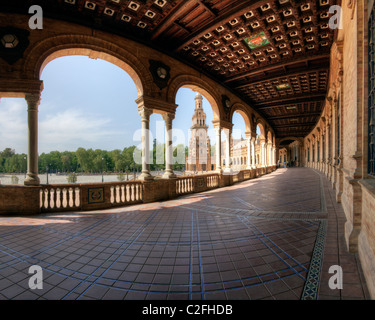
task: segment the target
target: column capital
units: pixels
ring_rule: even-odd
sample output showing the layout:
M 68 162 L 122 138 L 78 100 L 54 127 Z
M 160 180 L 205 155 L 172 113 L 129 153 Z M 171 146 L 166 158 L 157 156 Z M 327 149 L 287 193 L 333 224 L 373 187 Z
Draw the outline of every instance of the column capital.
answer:
M 138 107 L 138 112 L 141 117 L 143 121 L 149 121 L 149 119 L 153 112 L 153 110 L 149 108 L 142 106 L 140 107 Z
M 175 113 L 170 112 L 166 112 L 162 114 L 162 116 L 163 120 L 167 123 L 171 123 L 175 118 Z
M 232 132 L 232 128 L 228 128 L 225 127 L 221 129 L 223 130 L 225 134 L 231 134 Z
M 212 122 L 214 127 L 220 127 L 222 129 L 231 129 L 233 128 L 233 124 L 227 121 L 221 120 L 213 120 Z
M 147 107 L 153 111 L 153 113 L 164 114 L 165 112 L 170 113 L 175 113 L 176 109 L 177 109 L 178 105 L 169 102 L 162 99 L 157 98 L 148 96 L 139 96 L 135 101 L 138 107 L 138 109 L 143 107 Z
M 38 110 L 38 107 L 40 103 L 41 99 L 41 94 L 39 93 L 29 93 L 25 95 L 25 99 L 28 105 L 28 109 L 31 110 Z

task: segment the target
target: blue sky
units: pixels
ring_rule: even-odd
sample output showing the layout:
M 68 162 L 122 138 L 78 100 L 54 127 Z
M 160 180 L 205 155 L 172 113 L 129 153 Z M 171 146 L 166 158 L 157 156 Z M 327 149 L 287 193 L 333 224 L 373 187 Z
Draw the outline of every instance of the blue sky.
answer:
M 49 63 L 43 71 L 41 78 L 44 82 L 44 87 L 41 103 L 39 107 L 39 153 L 54 151 L 75 151 L 79 147 L 109 150 L 120 149 L 132 145 L 141 145 L 136 133 L 141 129 L 141 123 L 136 104 L 137 93 L 135 85 L 129 75 L 121 69 L 103 60 L 93 60 L 86 57 L 72 56 L 59 58 Z M 21 153 L 27 153 L 27 105 L 24 99 L 18 99 L 2 98 L 0 102 L 0 150 L 10 147 Z M 187 88 L 181 88 L 176 97 L 176 102 L 179 106 L 173 124 L 174 144 L 181 143 L 188 144 L 189 134 L 194 107 L 194 98 L 196 93 Z M 154 113 L 151 117 L 150 127 L 152 136 L 162 143 L 164 142 L 164 123 L 161 116 Z M 203 106 L 207 116 L 207 123 L 211 125 L 209 133 L 212 145 L 216 142 L 212 124 L 213 112 L 208 102 L 204 97 Z M 238 139 L 239 131 L 244 137 L 245 123 L 241 116 L 236 112 L 233 119 L 234 127 L 234 137 Z

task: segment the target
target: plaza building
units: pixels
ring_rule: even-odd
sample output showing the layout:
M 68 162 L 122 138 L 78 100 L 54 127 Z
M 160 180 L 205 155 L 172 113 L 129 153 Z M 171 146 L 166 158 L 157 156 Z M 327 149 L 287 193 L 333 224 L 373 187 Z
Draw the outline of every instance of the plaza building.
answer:
M 295 300 L 356 299 L 375 299 L 375 6 L 373 0 L 318 0 L 306 1 L 284 0 L 197 0 L 180 1 L 158 0 L 54 0 L 42 1 L 0 0 L 0 98 L 22 98 L 27 102 L 24 140 L 27 145 L 27 172 L 24 185 L 0 185 L 0 299 L 166 299 L 205 300 L 214 299 L 290 299 Z M 132 106 L 140 115 L 136 119 L 142 128 L 142 173 L 136 180 L 105 183 L 46 184 L 40 182 L 38 161 L 40 136 L 38 112 L 43 100 L 42 71 L 52 60 L 77 55 L 106 61 L 120 68 L 131 77 L 136 87 L 137 96 Z M 193 120 L 194 131 L 202 128 L 202 142 L 192 139 L 191 147 L 200 158 L 200 147 L 207 147 L 205 167 L 204 174 L 178 175 L 173 170 L 173 127 L 180 107 L 175 98 L 182 87 L 198 92 Z M 162 177 L 155 178 L 150 169 L 150 124 L 155 114 L 163 118 L 165 129 L 165 169 Z M 38 264 L 44 271 L 44 289 L 30 291 L 28 268 Z M 233 113 L 242 115 L 246 129 L 243 140 L 232 143 Z M 215 130 L 215 156 L 209 157 L 210 142 L 203 133 L 210 124 Z M 200 104 L 201 96 L 206 98 L 212 110 L 212 123 L 206 123 Z M 285 160 L 295 165 L 286 169 L 277 165 Z

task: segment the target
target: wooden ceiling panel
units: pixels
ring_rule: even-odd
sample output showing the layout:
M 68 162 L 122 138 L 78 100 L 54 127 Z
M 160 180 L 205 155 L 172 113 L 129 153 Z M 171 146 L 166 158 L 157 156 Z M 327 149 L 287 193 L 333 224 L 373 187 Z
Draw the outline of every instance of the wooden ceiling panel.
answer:
M 268 119 L 278 135 L 302 136 L 308 133 L 319 118 L 327 90 L 329 71 L 329 56 L 335 33 L 329 27 L 329 6 L 339 4 L 339 0 L 190 0 L 183 1 L 175 0 L 52 0 L 11 0 L 0 0 L 0 10 L 8 12 L 26 12 L 32 4 L 42 5 L 45 16 L 81 23 L 96 28 L 107 29 L 125 37 L 130 35 L 166 52 L 189 63 L 235 92 Z

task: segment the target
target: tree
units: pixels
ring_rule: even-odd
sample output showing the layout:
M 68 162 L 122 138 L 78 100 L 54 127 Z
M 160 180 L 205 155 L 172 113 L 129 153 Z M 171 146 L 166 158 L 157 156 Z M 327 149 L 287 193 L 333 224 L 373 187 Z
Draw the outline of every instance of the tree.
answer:
M 69 175 L 68 174 L 67 179 L 68 183 L 76 183 L 78 178 L 77 179 L 77 175 L 74 173 L 73 173 Z
M 0 153 L 0 157 L 5 158 L 9 158 L 15 155 L 15 150 L 10 148 L 6 148 L 1 152 Z

